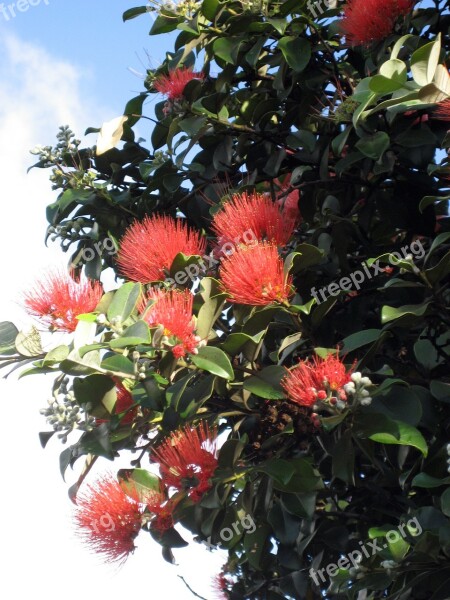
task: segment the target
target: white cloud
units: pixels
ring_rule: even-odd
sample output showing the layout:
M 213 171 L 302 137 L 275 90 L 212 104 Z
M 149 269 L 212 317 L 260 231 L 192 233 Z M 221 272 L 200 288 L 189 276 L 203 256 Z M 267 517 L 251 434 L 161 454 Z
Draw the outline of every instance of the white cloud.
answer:
M 0 450 L 1 504 L 3 555 L 2 588 L 12 600 L 38 595 L 53 600 L 103 597 L 118 600 L 135 593 L 155 598 L 193 598 L 176 576 L 177 570 L 162 560 L 159 547 L 147 536 L 140 534 L 137 553 L 116 573 L 109 567 L 102 566 L 73 539 L 70 520 L 71 506 L 67 496 L 67 484 L 63 483 L 58 472 L 58 456 L 64 447 L 54 440 L 44 452 L 38 442 L 38 431 L 48 429 L 38 411 L 46 403 L 51 383 L 48 377 L 31 377 L 20 381 L 0 379 L 1 417 Z M 2 290 L 0 296 L 0 321 L 27 322 L 17 304 L 18 293 L 46 266 L 62 259 L 58 248 L 45 249 L 45 206 L 55 199 L 48 180 L 49 171 L 34 170 L 27 175 L 26 170 L 34 162 L 28 151 L 37 144 L 53 144 L 58 125 L 69 124 L 79 136 L 87 126 L 100 123 L 117 112 L 117 108 L 110 110 L 85 96 L 83 75 L 73 66 L 50 55 L 43 49 L 9 34 L 0 37 L 0 182 L 0 250 L 2 274 Z M 197 545 L 176 552 L 188 580 L 196 591 L 210 599 L 210 578 L 219 568 L 221 559 Z

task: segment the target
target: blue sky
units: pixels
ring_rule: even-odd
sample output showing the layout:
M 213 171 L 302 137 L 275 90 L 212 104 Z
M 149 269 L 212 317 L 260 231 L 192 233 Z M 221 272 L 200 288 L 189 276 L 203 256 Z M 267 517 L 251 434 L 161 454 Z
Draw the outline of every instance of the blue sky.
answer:
M 80 138 L 87 127 L 96 125 L 122 114 L 126 101 L 144 89 L 142 82 L 129 68 L 144 74 L 147 66 L 156 67 L 173 44 L 173 36 L 147 37 L 152 21 L 149 16 L 122 23 L 122 12 L 135 5 L 129 0 L 33 0 L 27 11 L 19 12 L 14 2 L 15 17 L 4 4 L 8 21 L 0 7 L 0 224 L 0 252 L 3 281 L 0 297 L 0 321 L 12 320 L 20 328 L 29 327 L 30 322 L 19 306 L 20 293 L 51 265 L 65 263 L 67 258 L 56 246 L 44 247 L 45 207 L 55 199 L 48 178 L 49 172 L 34 169 L 27 175 L 27 168 L 36 160 L 28 151 L 36 145 L 54 144 L 58 125 L 70 124 Z M 193 598 L 176 574 L 182 574 L 198 593 L 211 600 L 211 578 L 219 571 L 224 558 L 195 543 L 175 552 L 179 567 L 173 567 L 163 561 L 159 546 L 147 536 L 140 534 L 136 552 L 120 570 L 107 566 L 81 546 L 75 537 L 71 521 L 72 507 L 66 491 L 77 475 L 76 470 L 63 482 L 59 473 L 58 456 L 64 448 L 58 440 L 51 440 L 45 451 L 39 445 L 38 432 L 49 429 L 38 410 L 45 407 L 51 386 L 49 376 L 18 380 L 13 374 L 8 380 L 0 380 L 0 408 L 3 428 L 0 437 L 0 451 L 2 538 L 4 546 L 0 592 L 13 600 L 38 596 L 51 600 L 78 600 L 81 595 L 89 599 L 98 597 L 120 600 L 132 593 L 155 598 Z M 118 463 L 100 462 L 99 470 L 127 467 L 126 457 Z M 95 136 L 90 135 L 88 145 L 95 144 Z M 139 131 L 148 139 L 150 133 Z

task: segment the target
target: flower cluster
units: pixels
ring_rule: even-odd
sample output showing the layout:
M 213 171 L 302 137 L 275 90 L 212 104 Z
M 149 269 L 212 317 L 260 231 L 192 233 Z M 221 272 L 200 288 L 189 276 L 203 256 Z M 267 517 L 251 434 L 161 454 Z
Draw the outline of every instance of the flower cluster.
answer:
M 180 253 L 187 255 L 201 255 L 205 249 L 206 243 L 205 239 L 188 228 L 184 221 L 165 216 L 146 217 L 141 221 L 135 221 L 126 231 L 121 241 L 117 262 L 121 274 L 129 280 L 144 283 L 148 283 L 164 279 L 176 256 Z
M 348 43 L 352 45 L 364 45 L 386 38 L 393 30 L 398 19 L 407 15 L 415 4 L 415 0 L 347 0 L 343 12 L 343 19 L 340 24 L 341 30 L 345 36 Z
M 104 475 L 93 484 L 88 484 L 85 491 L 77 495 L 77 507 L 74 518 L 78 534 L 85 543 L 95 552 L 104 556 L 107 562 L 123 562 L 135 549 L 134 541 L 140 531 L 143 521 L 143 512 L 144 508 L 138 500 L 125 493 L 119 483 L 110 475 Z
M 187 353 L 198 354 L 198 347 L 202 341 L 200 337 L 195 334 L 195 318 L 193 314 L 193 294 L 188 290 L 177 290 L 155 289 L 151 288 L 146 297 L 142 301 L 140 307 L 143 319 L 147 322 L 150 327 L 160 327 L 160 336 L 153 336 L 153 343 L 169 347 L 176 358 L 184 357 Z M 148 309 L 146 306 L 149 301 L 153 302 Z
M 220 276 L 225 292 L 229 295 L 231 302 L 249 305 L 259 305 L 263 306 L 275 303 L 285 303 L 292 294 L 292 277 L 284 273 L 284 263 L 278 252 L 277 247 L 273 244 L 262 242 L 251 247 L 247 246 L 240 247 L 236 252 L 222 263 L 220 270 Z
M 262 241 L 266 240 L 280 246 L 286 245 L 293 233 L 297 218 L 293 212 L 290 202 L 286 208 L 281 207 L 264 194 L 244 192 L 232 195 L 231 199 L 225 202 L 223 208 L 213 216 L 212 228 L 218 239 L 219 246 L 237 239 L 241 239 L 244 233 L 250 229 L 258 240 Z
M 361 404 L 366 405 L 370 403 L 371 399 L 367 388 L 372 384 L 369 378 L 361 376 L 360 372 L 353 372 L 353 366 L 347 369 L 344 363 L 335 355 L 329 354 L 324 359 L 317 356 L 307 361 L 301 361 L 286 374 L 281 383 L 290 400 L 302 406 L 312 407 L 319 402 L 323 402 L 340 409 L 345 408 L 349 395 L 360 400 Z
M 36 282 L 35 286 L 23 294 L 24 309 L 31 315 L 35 317 L 52 331 L 73 332 L 78 324 L 77 316 L 94 311 L 102 296 L 103 292 L 101 284 L 97 281 L 92 282 L 83 276 L 77 281 L 71 273 L 65 272 L 60 268 L 49 273 L 41 280 Z
M 169 488 L 173 488 L 181 492 L 186 492 L 192 501 L 198 502 L 211 487 L 211 479 L 218 465 L 217 456 L 217 429 L 210 430 L 206 422 L 202 422 L 196 427 L 186 426 L 182 429 L 174 432 L 152 451 L 151 459 L 159 464 L 161 476 L 165 485 Z

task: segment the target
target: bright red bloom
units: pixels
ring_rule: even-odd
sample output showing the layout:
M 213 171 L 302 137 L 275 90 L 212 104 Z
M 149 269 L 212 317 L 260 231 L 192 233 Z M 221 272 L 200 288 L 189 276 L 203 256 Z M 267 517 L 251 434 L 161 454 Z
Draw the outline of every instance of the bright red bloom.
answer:
M 182 98 L 184 89 L 188 83 L 194 79 L 198 79 L 202 80 L 204 78 L 204 74 L 200 72 L 195 72 L 190 68 L 180 68 L 169 72 L 169 75 L 161 75 L 154 81 L 153 86 L 157 91 L 165 95 L 170 100 L 176 100 Z
M 202 422 L 196 427 L 186 426 L 182 429 L 174 432 L 153 451 L 153 460 L 159 464 L 162 478 L 167 487 L 172 487 L 180 491 L 187 491 L 189 496 L 194 502 L 198 502 L 204 494 L 212 487 L 210 480 L 218 466 L 216 440 L 218 431 L 214 428 L 211 432 L 206 422 Z
M 164 328 L 163 335 L 168 338 L 167 342 L 176 358 L 182 357 L 189 353 L 196 354 L 201 338 L 194 333 L 196 324 L 193 315 L 193 294 L 188 290 L 157 290 L 153 289 L 148 292 L 146 300 L 141 301 L 140 312 L 144 311 L 146 305 L 149 300 L 154 300 L 154 302 L 143 314 L 143 318 L 151 328 L 161 326 Z
M 282 211 L 279 206 L 264 194 L 243 192 L 232 196 L 230 200 L 226 201 L 222 209 L 214 215 L 212 227 L 219 240 L 219 245 L 236 240 L 245 244 L 244 232 L 252 232 L 252 240 L 264 241 L 265 240 L 281 246 L 286 245 L 293 233 L 295 226 L 295 221 Z
M 220 276 L 225 290 L 230 296 L 232 302 L 249 305 L 268 305 L 274 302 L 286 302 L 291 294 L 292 277 L 284 274 L 284 264 L 278 253 L 276 245 L 259 242 L 256 246 L 242 246 L 232 255 L 223 262 L 220 269 Z
M 344 385 L 350 382 L 353 367 L 348 370 L 340 359 L 331 353 L 324 359 L 315 356 L 312 360 L 302 361 L 288 372 L 280 383 L 291 400 L 303 406 L 312 406 L 317 400 L 325 400 L 332 395 L 336 395 L 341 400 L 346 400 L 346 394 L 344 389 Z
M 412 9 L 416 0 L 348 0 L 343 10 L 343 19 L 340 24 L 341 30 L 345 36 L 348 43 L 352 45 L 365 45 L 375 41 L 385 39 L 389 34 L 393 32 L 395 24 L 398 18 L 406 16 Z
M 122 275 L 133 282 L 148 283 L 159 280 L 163 280 L 177 254 L 182 252 L 186 255 L 202 254 L 206 246 L 206 241 L 201 235 L 189 229 L 183 220 L 164 216 L 147 216 L 141 221 L 135 221 L 127 230 L 122 239 L 117 260 Z
M 94 311 L 103 294 L 102 286 L 98 281 L 92 282 L 83 276 L 77 281 L 66 271 L 62 269 L 56 269 L 48 274 L 41 280 L 37 282 L 33 288 L 23 294 L 24 309 L 31 315 L 38 318 L 41 322 L 51 330 L 73 332 L 78 324 L 77 315 Z
M 438 103 L 432 111 L 432 118 L 443 121 L 450 121 L 450 98 Z
M 133 552 L 135 547 L 134 541 L 140 530 L 142 523 L 142 511 L 141 506 L 137 500 L 132 498 L 125 493 L 118 482 L 110 475 L 105 475 L 92 485 L 87 485 L 87 492 L 77 495 L 77 506 L 74 518 L 80 537 L 93 551 L 104 555 L 106 562 L 125 561 L 129 554 Z

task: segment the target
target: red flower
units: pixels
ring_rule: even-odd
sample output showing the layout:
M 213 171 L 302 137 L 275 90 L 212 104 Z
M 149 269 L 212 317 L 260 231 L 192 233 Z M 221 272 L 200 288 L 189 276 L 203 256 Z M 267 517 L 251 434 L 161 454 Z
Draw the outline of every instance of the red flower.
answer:
M 77 315 L 94 311 L 103 294 L 102 287 L 99 282 L 92 282 L 83 276 L 77 281 L 67 272 L 62 269 L 56 269 L 35 284 L 34 288 L 23 294 L 24 309 L 31 315 L 37 318 L 51 330 L 70 332 L 74 331 L 78 323 Z
M 180 68 L 175 70 L 170 71 L 168 75 L 161 75 L 154 81 L 153 86 L 157 91 L 165 95 L 170 100 L 177 100 L 182 98 L 185 86 L 193 79 L 198 79 L 202 80 L 204 77 L 204 73 L 193 72 L 192 68 Z
M 299 208 L 300 191 L 296 189 L 293 190 L 286 195 L 287 190 L 290 188 L 291 174 L 289 174 L 282 183 L 277 178 L 273 181 L 280 189 L 276 195 L 277 200 L 276 201 L 277 204 L 283 212 L 283 217 L 289 222 L 293 222 L 296 227 L 302 220 L 301 214 Z
M 263 194 L 243 192 L 232 196 L 230 200 L 226 202 L 221 210 L 214 215 L 212 227 L 219 240 L 221 246 L 226 242 L 245 243 L 244 232 L 252 232 L 252 241 L 256 239 L 260 241 L 266 240 L 281 246 L 286 245 L 293 233 L 296 222 L 286 214 L 269 198 Z
M 176 505 L 171 499 L 167 501 L 163 493 L 154 492 L 147 500 L 147 506 L 150 512 L 155 515 L 151 522 L 151 527 L 159 533 L 163 533 L 174 526 L 174 522 L 173 515 L 173 511 Z
M 341 30 L 345 36 L 348 43 L 352 45 L 364 45 L 376 41 L 384 39 L 394 30 L 395 23 L 399 17 L 404 17 L 412 10 L 415 0 L 348 0 L 344 8 L 343 13 L 344 17 L 340 24 Z
M 188 495 L 194 502 L 198 502 L 201 498 L 211 487 L 210 480 L 218 466 L 216 444 L 217 430 L 210 431 L 206 423 L 202 422 L 196 427 L 186 426 L 182 429 L 174 432 L 153 451 L 153 457 L 155 462 L 159 463 L 161 475 L 165 484 L 180 491 L 188 491 Z
M 193 294 L 188 290 L 157 290 L 153 289 L 148 292 L 147 299 L 142 301 L 140 307 L 140 311 L 144 311 L 146 305 L 149 300 L 154 300 L 154 302 L 143 314 L 143 319 L 152 327 L 162 326 L 164 328 L 163 335 L 168 338 L 167 342 L 176 358 L 184 357 L 187 353 L 198 354 L 197 348 L 202 339 L 194 333 L 195 329 L 195 319 L 193 316 Z
M 450 98 L 448 98 L 443 101 L 439 102 L 436 106 L 432 111 L 432 117 L 438 120 L 445 121 L 450 121 Z
M 317 400 L 325 400 L 335 395 L 341 400 L 347 400 L 346 393 L 344 389 L 344 385 L 350 382 L 353 366 L 348 372 L 342 361 L 333 354 L 329 354 L 325 359 L 319 357 L 315 357 L 311 360 L 307 361 L 300 361 L 299 364 L 290 370 L 280 383 L 291 400 L 303 406 L 312 406 Z
M 126 494 L 122 489 L 119 483 L 110 475 L 105 475 L 93 484 L 87 486 L 87 493 L 77 495 L 77 508 L 75 514 L 75 523 L 78 528 L 78 533 L 84 542 L 94 551 L 104 555 L 106 562 L 125 561 L 129 554 L 133 552 L 135 547 L 134 541 L 140 530 L 142 522 L 142 512 L 139 502 Z
M 228 588 L 231 582 L 224 574 L 223 572 L 218 573 L 213 579 L 212 587 L 214 596 L 217 600 L 228 600 L 229 598 L 228 592 Z
M 130 409 L 134 403 L 133 397 L 131 393 L 124 387 L 122 383 L 117 383 L 116 385 L 117 399 L 114 410 L 115 414 L 125 413 L 120 422 L 120 423 L 124 425 L 131 424 L 134 420 L 137 414 L 137 408 Z
M 284 264 L 278 253 L 276 245 L 265 243 L 259 243 L 252 247 L 242 246 L 231 256 L 222 263 L 220 270 L 220 276 L 225 290 L 230 296 L 231 302 L 250 305 L 267 305 L 273 302 L 286 302 L 291 293 L 292 277 L 284 275 Z
M 169 270 L 176 255 L 181 252 L 187 255 L 203 254 L 206 244 L 205 239 L 195 232 L 189 229 L 183 220 L 164 216 L 146 217 L 141 221 L 135 221 L 127 230 L 123 236 L 117 260 L 121 273 L 129 280 L 144 283 L 165 279 L 165 270 Z

